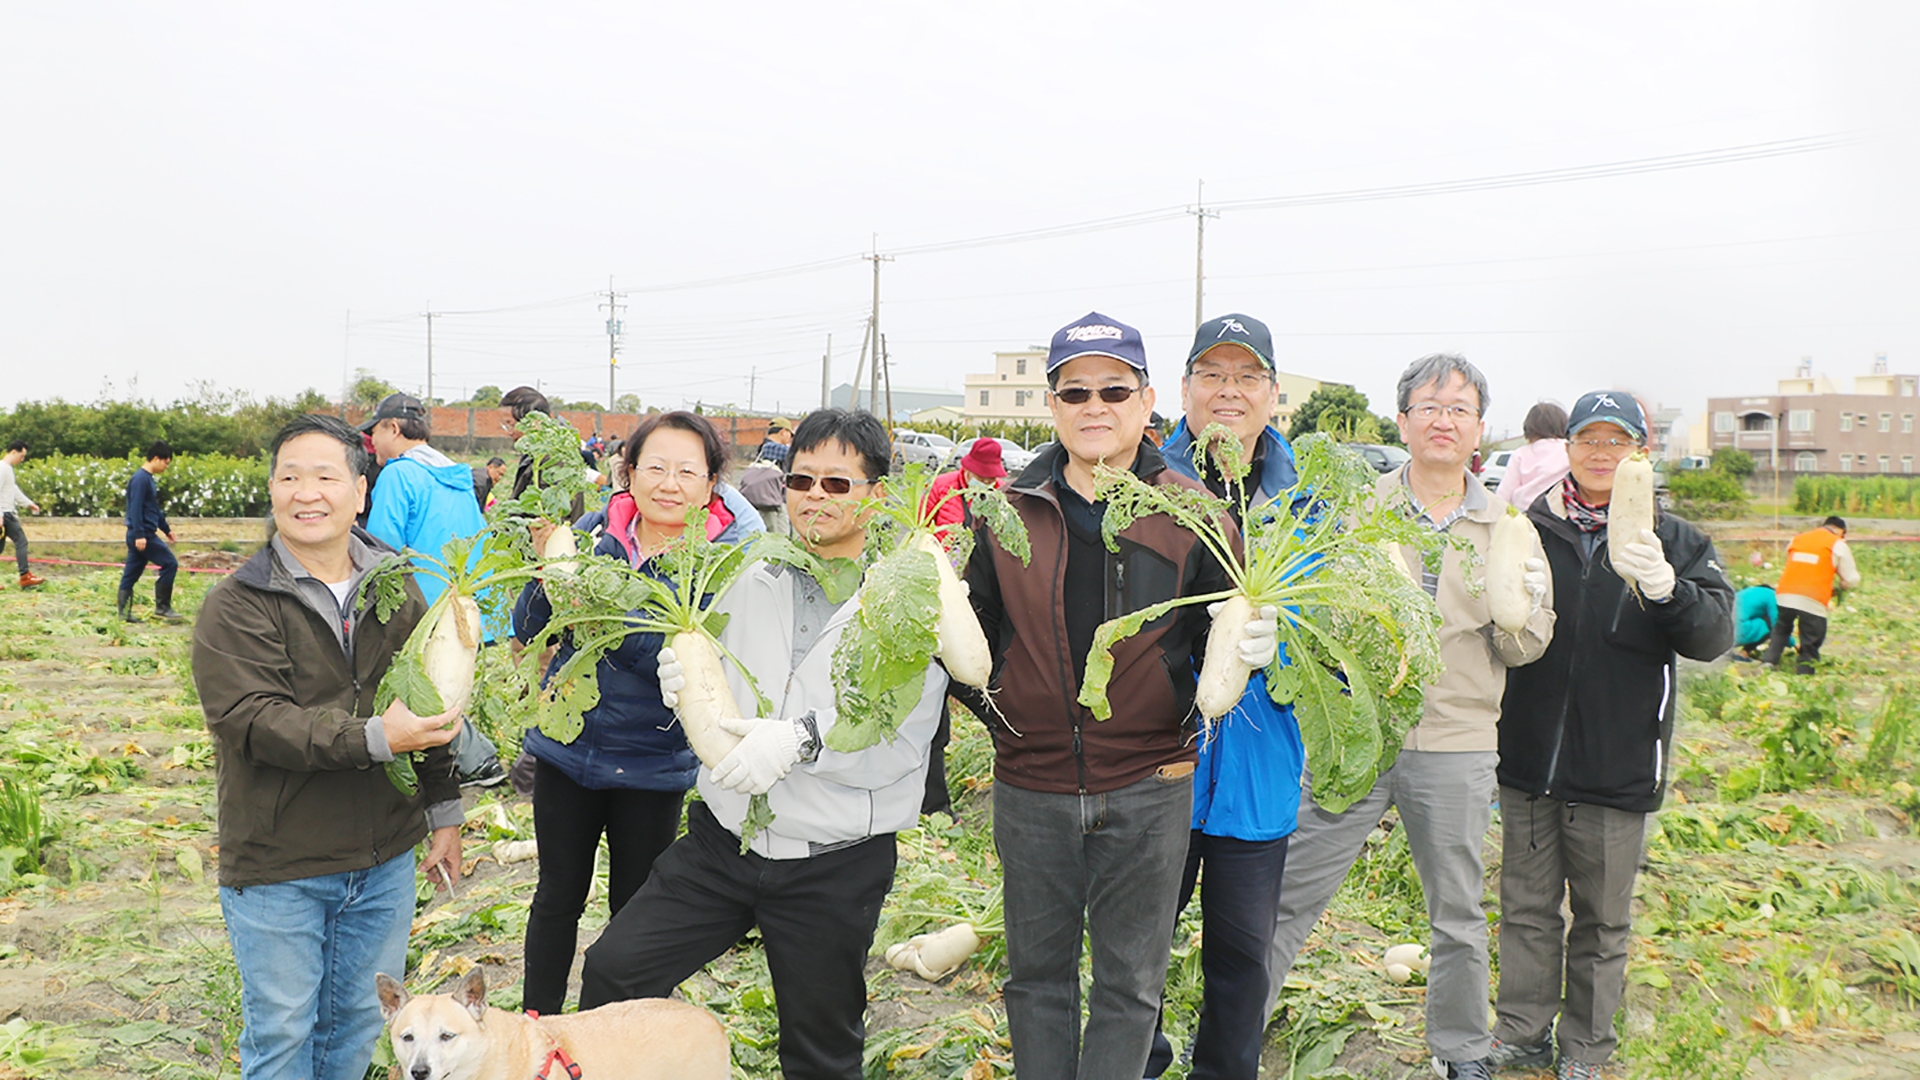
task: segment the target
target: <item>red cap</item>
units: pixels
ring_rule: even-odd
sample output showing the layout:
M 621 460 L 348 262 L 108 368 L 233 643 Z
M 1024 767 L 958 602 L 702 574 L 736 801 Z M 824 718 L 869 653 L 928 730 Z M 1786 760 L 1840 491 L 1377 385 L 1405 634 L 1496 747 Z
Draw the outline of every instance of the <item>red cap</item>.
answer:
M 1002 448 L 994 438 L 982 437 L 975 441 L 960 462 L 960 469 L 984 478 L 997 479 L 1008 475 L 1002 461 Z

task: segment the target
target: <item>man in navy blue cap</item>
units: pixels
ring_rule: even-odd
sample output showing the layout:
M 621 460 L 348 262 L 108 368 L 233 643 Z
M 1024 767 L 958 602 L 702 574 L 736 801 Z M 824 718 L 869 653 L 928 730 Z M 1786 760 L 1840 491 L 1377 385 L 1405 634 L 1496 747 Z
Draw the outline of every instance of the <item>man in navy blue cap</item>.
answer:
M 1032 561 L 1024 565 L 979 529 L 965 580 L 994 658 L 993 703 L 976 695 L 968 702 L 987 723 L 995 740 L 994 831 L 1003 868 L 1009 978 L 1003 990 L 1017 1071 L 1025 1077 L 1142 1077 L 1154 1031 L 1187 845 L 1195 754 L 1188 725 L 1208 618 L 1198 605 L 1184 607 L 1122 642 L 1114 649 L 1110 719 L 1098 721 L 1077 702 L 1083 665 L 1100 622 L 1164 601 L 1229 588 L 1226 571 L 1194 534 L 1163 514 L 1143 517 L 1118 534 L 1118 551 L 1108 551 L 1100 536 L 1106 502 L 1097 498 L 1092 469 L 1100 463 L 1129 470 L 1149 483 L 1195 489 L 1142 437 L 1154 404 L 1140 332 L 1095 311 L 1056 332 L 1047 355 L 1048 402 L 1058 436 L 1008 488 L 1008 498 L 1030 533 Z M 1079 958 L 1083 929 L 1091 951 L 1093 979 L 1084 1038 L 1080 1022 Z M 1256 667 L 1270 662 L 1276 639 L 1271 622 L 1252 644 Z

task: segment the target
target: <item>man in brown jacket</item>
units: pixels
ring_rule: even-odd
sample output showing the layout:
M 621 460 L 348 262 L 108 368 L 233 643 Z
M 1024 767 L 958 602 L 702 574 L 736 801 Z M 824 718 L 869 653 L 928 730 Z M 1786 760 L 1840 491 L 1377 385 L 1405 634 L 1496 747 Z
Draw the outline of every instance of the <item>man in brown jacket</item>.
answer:
M 1455 1080 L 1484 1080 L 1489 1074 L 1489 956 L 1481 847 L 1490 822 L 1498 754 L 1498 724 L 1508 668 L 1537 661 L 1551 641 L 1554 616 L 1544 554 L 1537 539 L 1523 579 L 1532 602 L 1527 622 L 1517 635 L 1492 625 L 1482 580 L 1494 522 L 1511 509 L 1484 489 L 1466 465 L 1480 442 L 1488 389 L 1483 374 L 1459 355 L 1435 354 L 1412 363 L 1398 381 L 1398 425 L 1412 460 L 1378 480 L 1381 495 L 1403 500 L 1407 515 L 1435 530 L 1468 542 L 1471 552 L 1450 546 L 1437 568 L 1422 568 L 1422 585 L 1440 607 L 1442 675 L 1425 689 L 1423 716 L 1407 734 L 1394 766 L 1380 775 L 1371 792 L 1340 814 L 1329 813 L 1304 792 L 1289 853 L 1270 965 L 1269 1011 L 1299 950 L 1387 809 L 1396 806 L 1426 898 L 1431 928 L 1431 962 L 1426 999 L 1426 1038 L 1437 1074 Z
M 1024 566 L 979 529 L 965 579 L 994 659 L 994 703 L 969 702 L 987 719 L 995 742 L 994 833 L 1003 868 L 1009 978 L 1003 990 L 1016 1066 L 1021 1076 L 1131 1080 L 1142 1077 L 1157 1016 L 1188 840 L 1195 755 L 1189 724 L 1207 620 L 1200 605 L 1184 606 L 1117 645 L 1109 690 L 1112 718 L 1098 722 L 1076 699 L 1094 631 L 1101 622 L 1172 598 L 1218 592 L 1231 586 L 1225 571 L 1196 536 L 1164 515 L 1144 516 L 1119 534 L 1119 551 L 1108 551 L 1100 539 L 1105 502 L 1095 498 L 1092 468 L 1103 461 L 1153 483 L 1200 488 L 1167 468 L 1157 449 L 1141 439 L 1154 403 L 1140 333 L 1096 312 L 1056 332 L 1048 357 L 1049 402 L 1058 438 L 1009 487 L 1009 499 L 1029 531 L 1033 560 Z M 1083 927 L 1091 949 L 1093 980 L 1084 1039 L 1080 1024 L 1079 961 Z M 1272 660 L 1275 627 L 1266 621 L 1261 667 Z
M 382 1019 L 372 987 L 375 972 L 402 973 L 414 901 L 414 846 L 432 834 L 425 872 L 448 886 L 460 869 L 460 801 L 446 746 L 460 728 L 457 713 L 419 717 L 398 701 L 376 716 L 374 691 L 425 608 L 417 587 L 407 578 L 405 602 L 384 621 L 358 589 L 367 574 L 397 554 L 352 524 L 365 501 L 364 454 L 359 434 L 333 417 L 307 415 L 290 422 L 272 441 L 269 489 L 276 534 L 265 549 L 208 592 L 194 630 L 193 672 L 218 759 L 219 898 L 242 983 L 242 1076 L 358 1080 L 368 1067 Z M 405 797 L 389 781 L 381 764 L 413 750 L 428 750 L 418 794 Z

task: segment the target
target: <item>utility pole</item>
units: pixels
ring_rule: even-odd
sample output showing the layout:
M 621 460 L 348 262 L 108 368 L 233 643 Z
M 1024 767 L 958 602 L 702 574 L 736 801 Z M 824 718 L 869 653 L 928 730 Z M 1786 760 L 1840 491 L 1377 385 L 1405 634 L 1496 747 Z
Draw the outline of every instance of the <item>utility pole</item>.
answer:
M 855 366 L 850 391 L 849 410 L 855 410 L 859 408 L 859 393 L 866 366 L 868 348 L 872 341 L 870 316 L 868 329 L 864 332 L 860 354 Z
M 757 366 L 750 368 L 749 393 L 749 404 L 747 412 L 751 416 L 754 412 L 755 392 L 757 384 Z
M 830 393 L 831 355 L 832 336 L 830 332 L 827 336 L 826 349 L 822 356 L 820 408 L 825 409 L 831 407 Z
M 617 294 L 613 287 L 613 276 L 610 274 L 606 303 L 598 305 L 608 311 L 606 326 L 609 342 L 609 378 L 608 409 L 611 413 L 615 407 L 615 378 L 619 345 L 618 340 L 623 331 L 623 323 L 618 314 L 627 306 L 619 302 L 626 294 Z
M 349 308 L 346 313 L 343 341 L 342 393 L 340 401 L 339 417 L 344 421 L 346 417 L 346 411 L 350 389 L 351 312 Z
M 426 320 L 427 370 L 425 399 L 423 403 L 427 408 L 432 408 L 433 388 L 433 321 L 436 316 L 431 310 L 431 306 L 429 301 L 428 310 L 423 314 Z
M 869 393 L 869 410 L 873 412 L 879 403 L 881 369 L 880 292 L 880 271 L 882 262 L 893 261 L 893 257 L 879 255 L 877 251 L 877 234 L 874 234 L 874 250 L 867 258 L 873 265 L 872 295 L 869 324 L 870 353 L 873 363 L 872 380 Z M 857 408 L 857 400 L 853 403 Z
M 1196 246 L 1195 319 L 1196 330 L 1204 320 L 1204 235 L 1205 221 L 1210 217 L 1219 218 L 1220 211 L 1208 211 L 1203 204 L 1204 188 L 1204 179 L 1198 182 L 1195 208 L 1189 211 L 1196 217 L 1197 229 Z
M 879 370 L 884 373 L 886 383 L 885 400 L 885 421 L 890 441 L 892 437 L 894 428 L 894 417 L 891 394 L 890 353 L 887 352 L 884 334 L 880 340 L 882 363 Z

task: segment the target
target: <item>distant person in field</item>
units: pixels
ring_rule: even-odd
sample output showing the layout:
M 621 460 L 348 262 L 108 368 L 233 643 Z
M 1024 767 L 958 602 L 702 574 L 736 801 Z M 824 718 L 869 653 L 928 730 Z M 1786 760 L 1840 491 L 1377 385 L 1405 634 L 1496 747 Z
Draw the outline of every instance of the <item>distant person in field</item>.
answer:
M 1762 661 L 1777 668 L 1798 624 L 1797 674 L 1810 674 L 1824 644 L 1832 602 L 1838 590 L 1858 588 L 1862 579 L 1845 539 L 1847 527 L 1843 518 L 1830 515 L 1817 527 L 1794 537 L 1788 546 L 1784 570 L 1776 589 L 1778 610 Z
M 1737 659 L 1752 661 L 1757 660 L 1760 649 L 1770 638 L 1778 613 L 1778 607 L 1775 586 L 1760 584 L 1741 589 L 1735 596 L 1735 629 L 1734 646 L 1740 655 Z
M 493 488 L 505 476 L 507 469 L 504 459 L 498 456 L 493 456 L 482 466 L 472 467 L 473 487 L 476 500 L 482 511 L 489 509 L 494 501 Z
M 371 441 L 382 469 L 371 494 L 366 530 L 391 548 L 422 553 L 413 560 L 417 566 L 430 567 L 451 540 L 476 536 L 486 524 L 472 493 L 472 476 L 468 467 L 455 463 L 429 444 L 428 414 L 419 399 L 404 393 L 394 393 L 383 399 L 361 427 Z M 476 727 L 469 725 L 452 746 L 462 783 L 477 786 L 494 786 L 507 779 L 493 743 Z M 429 573 L 415 576 L 429 606 L 447 586 Z
M 1003 461 L 1002 448 L 998 441 L 989 437 L 982 437 L 975 440 L 953 470 L 938 476 L 932 481 L 922 511 L 932 510 L 936 530 L 944 539 L 955 526 L 968 527 L 970 523 L 970 510 L 965 491 L 970 486 L 1004 487 L 1008 477 Z
M 463 727 L 458 712 L 418 717 L 397 697 L 382 713 L 375 710 L 376 687 L 427 607 L 415 578 L 406 579 L 403 604 L 382 621 L 372 595 L 355 595 L 364 577 L 399 554 L 353 524 L 366 495 L 359 434 L 336 417 L 310 414 L 295 418 L 271 440 L 268 490 L 276 534 L 263 549 L 208 591 L 193 633 L 192 672 L 218 762 L 219 903 L 241 981 L 241 1078 L 359 1080 L 367 1071 L 382 1024 L 373 975 L 403 970 L 416 902 L 415 848 L 429 841 L 422 874 L 448 889 L 461 871 L 461 801 L 446 745 Z M 415 796 L 399 793 L 381 765 L 416 749 L 426 751 Z
M 8 540 L 13 541 L 19 573 L 18 583 L 21 588 L 30 588 L 45 585 L 45 580 L 30 572 L 27 538 L 19 518 L 19 511 L 23 508 L 31 512 L 38 512 L 40 508 L 18 486 L 14 468 L 27 458 L 28 444 L 23 440 L 14 440 L 0 458 L 0 525 L 0 553 L 4 552 Z
M 1542 1067 L 1556 1058 L 1558 1080 L 1598 1078 L 1617 1045 L 1615 1019 L 1625 991 L 1635 877 L 1642 860 L 1647 819 L 1663 802 L 1671 761 L 1679 655 L 1706 662 L 1728 651 L 1733 637 L 1732 590 L 1709 538 L 1675 515 L 1655 511 L 1653 528 L 1609 539 L 1617 467 L 1647 443 L 1644 409 L 1630 396 L 1615 390 L 1582 395 L 1569 414 L 1569 476 L 1533 502 L 1527 512 L 1547 553 L 1556 621 L 1551 643 L 1540 660 L 1508 671 L 1498 726 L 1498 770 L 1503 846 L 1500 892 L 1500 967 L 1493 1061 L 1501 1066 Z M 1623 569 L 1638 583 L 1630 592 Z
M 164 440 L 157 440 L 148 447 L 144 464 L 134 471 L 127 484 L 125 513 L 127 554 L 118 590 L 117 607 L 120 619 L 132 623 L 144 621 L 132 613 L 133 590 L 148 563 L 157 567 L 154 616 L 171 623 L 185 619 L 172 608 L 172 594 L 179 563 L 168 545 L 176 540 L 163 510 L 155 477 L 169 469 L 174 456 L 173 448 Z
M 1523 423 L 1523 433 L 1528 443 L 1513 452 L 1494 494 L 1524 512 L 1542 493 L 1566 477 L 1569 468 L 1566 437 L 1567 413 L 1562 407 L 1552 402 L 1537 402 L 1529 411 Z
M 784 465 L 793 436 L 793 423 L 785 417 L 774 417 L 769 423 L 767 433 L 756 454 L 756 460 L 768 461 L 778 465 Z

